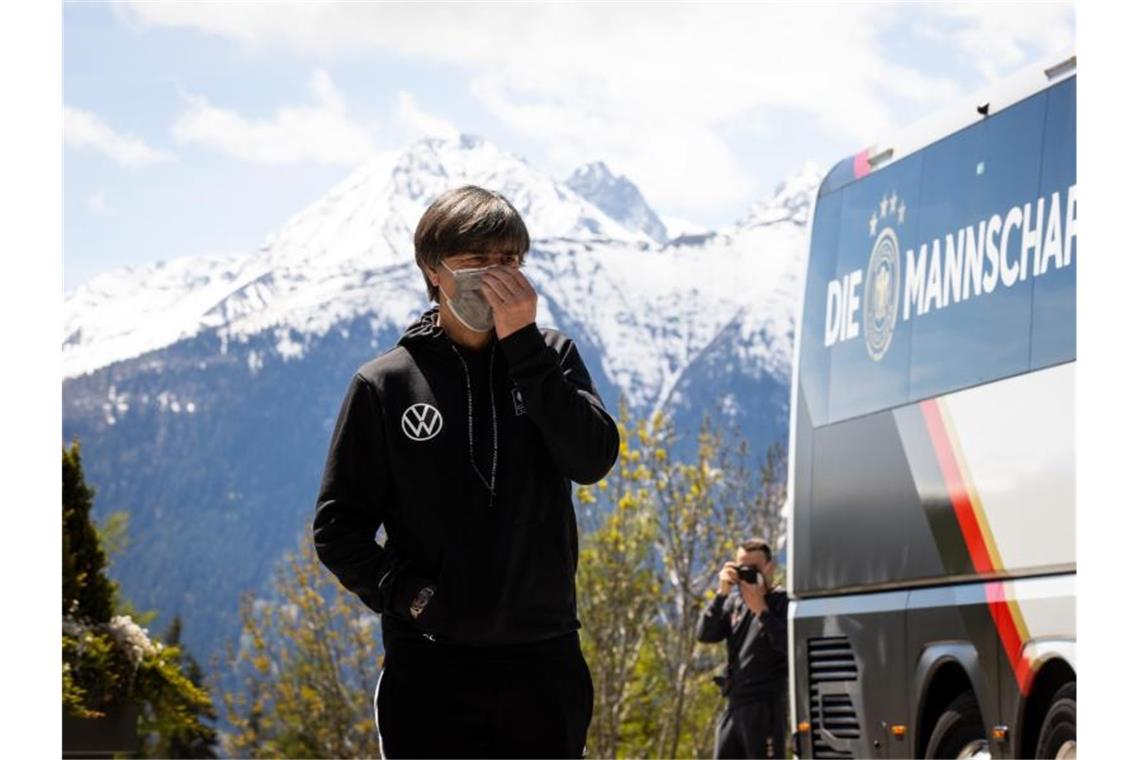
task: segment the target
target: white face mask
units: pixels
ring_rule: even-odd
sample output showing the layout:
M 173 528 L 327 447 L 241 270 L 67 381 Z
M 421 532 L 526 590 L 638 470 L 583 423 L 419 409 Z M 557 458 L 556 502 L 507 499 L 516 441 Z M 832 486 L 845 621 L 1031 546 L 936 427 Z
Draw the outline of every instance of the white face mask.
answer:
M 466 327 L 475 332 L 487 332 L 494 328 L 493 311 L 483 295 L 481 289 L 481 274 L 492 267 L 472 268 L 453 270 L 441 261 L 441 265 L 452 274 L 455 282 L 455 298 L 443 294 L 448 306 L 457 319 Z

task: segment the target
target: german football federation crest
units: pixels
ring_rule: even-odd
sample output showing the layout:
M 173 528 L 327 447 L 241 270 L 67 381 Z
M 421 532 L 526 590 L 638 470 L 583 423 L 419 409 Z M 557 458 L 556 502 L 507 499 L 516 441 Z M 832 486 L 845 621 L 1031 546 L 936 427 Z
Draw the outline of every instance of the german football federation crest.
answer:
M 868 355 L 875 361 L 880 361 L 889 348 L 897 319 L 900 293 L 901 263 L 899 242 L 895 231 L 889 224 L 901 225 L 905 219 L 906 205 L 895 192 L 888 196 L 884 196 L 876 212 L 872 214 L 869 224 L 870 236 L 877 236 L 873 245 L 864 283 L 864 334 Z

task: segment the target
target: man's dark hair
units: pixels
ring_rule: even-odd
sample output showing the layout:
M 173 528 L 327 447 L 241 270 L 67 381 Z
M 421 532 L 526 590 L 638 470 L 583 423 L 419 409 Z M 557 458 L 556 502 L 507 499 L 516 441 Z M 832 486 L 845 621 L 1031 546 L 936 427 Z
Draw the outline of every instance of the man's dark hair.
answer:
M 767 563 L 771 561 L 771 550 L 767 542 L 758 538 L 749 538 L 739 544 L 738 548 L 747 552 L 758 551 L 762 551 L 765 555 Z
M 531 243 L 526 226 L 518 212 L 505 197 L 498 193 L 476 186 L 468 185 L 446 191 L 434 200 L 421 217 L 414 235 L 415 258 L 423 274 L 430 299 L 439 302 L 438 288 L 432 284 L 425 270 L 429 267 L 435 268 L 446 257 L 461 253 L 507 252 L 524 257 Z

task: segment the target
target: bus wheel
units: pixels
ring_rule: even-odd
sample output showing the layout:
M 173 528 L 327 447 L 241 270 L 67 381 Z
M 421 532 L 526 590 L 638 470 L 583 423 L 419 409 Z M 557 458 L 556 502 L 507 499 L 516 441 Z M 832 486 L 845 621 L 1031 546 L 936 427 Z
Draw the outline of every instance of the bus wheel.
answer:
M 1035 754 L 1035 758 L 1076 758 L 1076 683 L 1071 681 L 1066 683 L 1056 692 L 1042 725 Z
M 977 701 L 972 693 L 966 692 L 955 698 L 941 715 L 933 728 L 925 756 L 927 758 L 989 758 L 990 754 L 984 726 Z

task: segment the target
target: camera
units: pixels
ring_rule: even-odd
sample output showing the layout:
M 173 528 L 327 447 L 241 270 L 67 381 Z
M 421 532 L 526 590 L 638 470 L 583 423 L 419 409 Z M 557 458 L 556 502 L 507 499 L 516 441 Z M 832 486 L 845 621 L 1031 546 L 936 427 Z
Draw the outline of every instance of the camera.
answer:
M 742 581 L 753 584 L 757 582 L 758 571 L 756 567 L 751 565 L 736 565 L 735 567 L 738 576 Z

